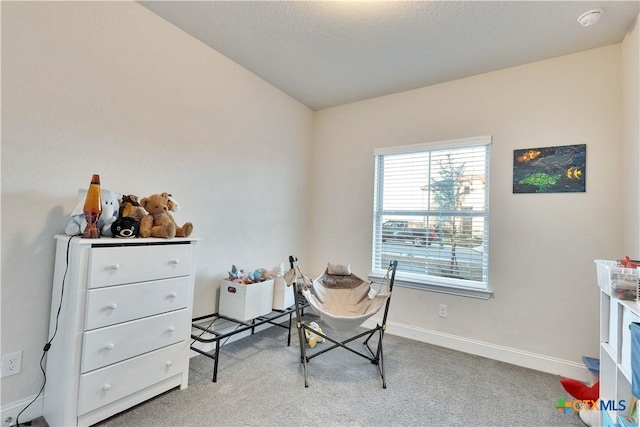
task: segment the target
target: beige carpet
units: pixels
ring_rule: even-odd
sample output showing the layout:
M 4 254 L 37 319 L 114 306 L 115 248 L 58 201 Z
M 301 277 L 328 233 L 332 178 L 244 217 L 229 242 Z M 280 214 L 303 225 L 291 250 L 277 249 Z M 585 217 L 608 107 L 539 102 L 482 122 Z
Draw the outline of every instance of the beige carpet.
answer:
M 272 328 L 222 347 L 217 383 L 212 383 L 213 361 L 202 355 L 191 359 L 189 387 L 181 391 L 176 389 L 100 423 L 100 427 L 142 426 L 466 426 L 583 426 L 576 412 L 565 414 L 555 409 L 558 398 L 573 400 L 560 386 L 559 377 L 386 334 L 384 339 L 387 388 L 383 389 L 377 366 L 342 349 L 333 350 L 309 361 L 309 388 L 304 387 L 297 336 L 294 330 L 291 347 L 286 347 L 286 331 L 281 328 Z M 329 345 L 321 342 L 316 348 Z

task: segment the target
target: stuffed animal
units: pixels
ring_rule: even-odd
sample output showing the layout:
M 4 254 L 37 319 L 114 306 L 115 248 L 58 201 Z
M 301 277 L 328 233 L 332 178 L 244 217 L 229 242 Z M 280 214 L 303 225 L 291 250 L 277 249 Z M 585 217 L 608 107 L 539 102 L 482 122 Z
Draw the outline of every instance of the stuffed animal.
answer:
M 133 218 L 137 221 L 141 221 L 142 219 L 147 213 L 140 205 L 138 196 L 132 195 L 123 195 L 120 206 L 121 206 L 120 215 L 122 217 L 128 217 Z
M 284 262 L 283 262 L 275 266 L 274 266 L 274 267 L 271 271 L 267 272 L 267 276 L 269 279 L 283 276 L 285 273 L 284 266 Z
M 167 194 L 167 196 L 169 200 L 169 210 L 173 212 L 177 212 L 180 208 L 180 206 L 178 202 L 175 199 L 172 194 L 167 193 L 163 193 L 163 194 Z
M 139 199 L 139 197 L 135 195 L 123 195 L 121 201 L 121 205 L 123 205 L 127 203 L 129 203 L 134 206 L 140 206 Z
M 167 205 L 170 212 L 177 212 L 180 208 L 179 204 L 171 193 L 164 192 L 160 194 L 168 199 Z M 193 229 L 193 224 L 189 222 L 180 227 L 176 225 L 176 237 L 188 237 L 191 233 Z
M 261 282 L 267 280 L 268 276 L 267 275 L 267 270 L 263 268 L 259 268 L 251 272 L 250 271 L 247 275 L 248 280 L 253 283 Z
M 161 238 L 188 237 L 191 233 L 193 229 L 193 225 L 188 222 L 182 226 L 178 226 L 169 211 L 169 200 L 168 193 L 155 194 L 140 200 L 140 206 L 144 208 L 147 212 L 140 222 L 140 237 L 157 237 Z
M 599 398 L 599 380 L 590 386 L 577 380 L 566 378 L 561 378 L 560 382 L 564 389 L 573 397 L 578 400 L 583 401 L 581 410 L 579 411 L 579 415 L 582 421 L 588 426 L 595 426 L 599 418 L 600 410 L 595 410 L 589 406 L 592 405 L 596 405 Z
M 227 272 L 229 273 L 229 280 L 231 281 L 235 281 L 241 279 L 241 277 L 244 272 L 244 270 L 239 268 L 234 264 L 232 267 L 231 271 Z
M 271 275 L 272 273 L 263 268 L 259 268 L 253 271 L 245 273 L 243 269 L 239 268 L 234 264 L 232 267 L 231 271 L 228 272 L 229 276 L 228 280 L 237 283 L 248 284 L 257 283 L 273 278 Z
M 599 397 L 599 380 L 591 386 L 577 380 L 566 378 L 561 378 L 560 382 L 564 389 L 573 397 L 579 400 L 588 401 L 597 401 Z
M 122 216 L 112 223 L 111 228 L 112 234 L 114 238 L 134 238 L 138 236 L 139 232 L 140 222 L 132 217 L 128 217 Z
M 119 194 L 106 189 L 101 189 L 102 211 L 98 223 L 98 227 L 101 231 L 101 235 L 109 237 L 112 235 L 111 228 L 112 223 L 118 218 L 119 204 Z M 65 230 L 65 234 L 72 236 L 82 234 L 87 224 L 83 212 L 83 207 L 87 192 L 87 189 L 80 189 L 78 192 L 78 203 L 71 214 L 71 218 Z
M 326 340 L 315 332 L 323 334 L 322 330 L 319 325 L 315 322 L 310 322 L 308 326 L 312 331 L 305 328 L 305 334 L 308 344 L 310 348 L 314 348 L 318 342 L 323 342 Z

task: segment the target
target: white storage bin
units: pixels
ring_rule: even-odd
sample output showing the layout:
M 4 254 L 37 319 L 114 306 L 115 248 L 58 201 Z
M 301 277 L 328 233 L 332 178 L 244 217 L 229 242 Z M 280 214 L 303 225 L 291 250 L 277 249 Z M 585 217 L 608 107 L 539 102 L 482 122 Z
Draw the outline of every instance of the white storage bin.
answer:
M 270 279 L 263 282 L 255 283 L 246 285 L 225 280 L 223 280 L 220 289 L 219 314 L 236 320 L 245 321 L 268 314 L 272 311 L 274 280 Z
M 611 296 L 620 299 L 633 301 L 636 299 L 638 287 L 638 275 L 636 268 L 610 267 L 609 266 L 610 276 Z
M 275 310 L 283 310 L 287 308 L 292 306 L 295 302 L 294 297 L 294 290 L 293 292 L 294 285 L 290 286 L 286 286 L 286 282 L 283 277 L 277 277 L 274 279 L 273 296 L 273 301 L 272 308 Z
M 617 261 L 605 260 L 596 259 L 594 262 L 596 263 L 597 275 L 598 286 L 604 290 L 609 296 L 611 292 L 610 281 L 610 272 L 609 267 L 614 267 L 618 265 Z
M 615 298 L 629 300 L 635 300 L 638 286 L 638 276 L 637 269 L 629 268 L 619 267 L 617 261 L 603 260 L 595 260 L 597 271 L 598 285 L 608 294 Z

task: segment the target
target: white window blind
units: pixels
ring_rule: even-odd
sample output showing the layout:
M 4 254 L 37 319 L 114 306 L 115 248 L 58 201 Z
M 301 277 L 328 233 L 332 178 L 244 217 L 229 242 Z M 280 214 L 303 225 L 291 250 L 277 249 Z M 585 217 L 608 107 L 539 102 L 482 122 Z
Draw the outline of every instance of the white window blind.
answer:
M 422 287 L 436 287 L 440 291 L 452 293 L 451 289 L 488 290 L 489 208 L 488 186 L 491 136 L 479 137 L 417 145 L 393 147 L 375 150 L 375 178 L 373 252 L 372 267 L 373 275 L 381 274 L 392 259 L 398 259 L 397 279 Z

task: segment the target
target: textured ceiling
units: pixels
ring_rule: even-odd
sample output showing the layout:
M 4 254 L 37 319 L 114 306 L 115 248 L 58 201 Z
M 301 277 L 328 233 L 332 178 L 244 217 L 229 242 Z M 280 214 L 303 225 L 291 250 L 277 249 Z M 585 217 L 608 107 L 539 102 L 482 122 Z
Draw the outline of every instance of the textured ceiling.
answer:
M 353 1 L 138 1 L 145 7 L 315 110 L 430 85 L 621 42 L 633 24 L 639 11 L 640 1 L 405 1 L 375 2 Z M 599 23 L 590 27 L 582 27 L 575 21 L 580 14 L 595 7 L 603 8 L 604 13 Z

